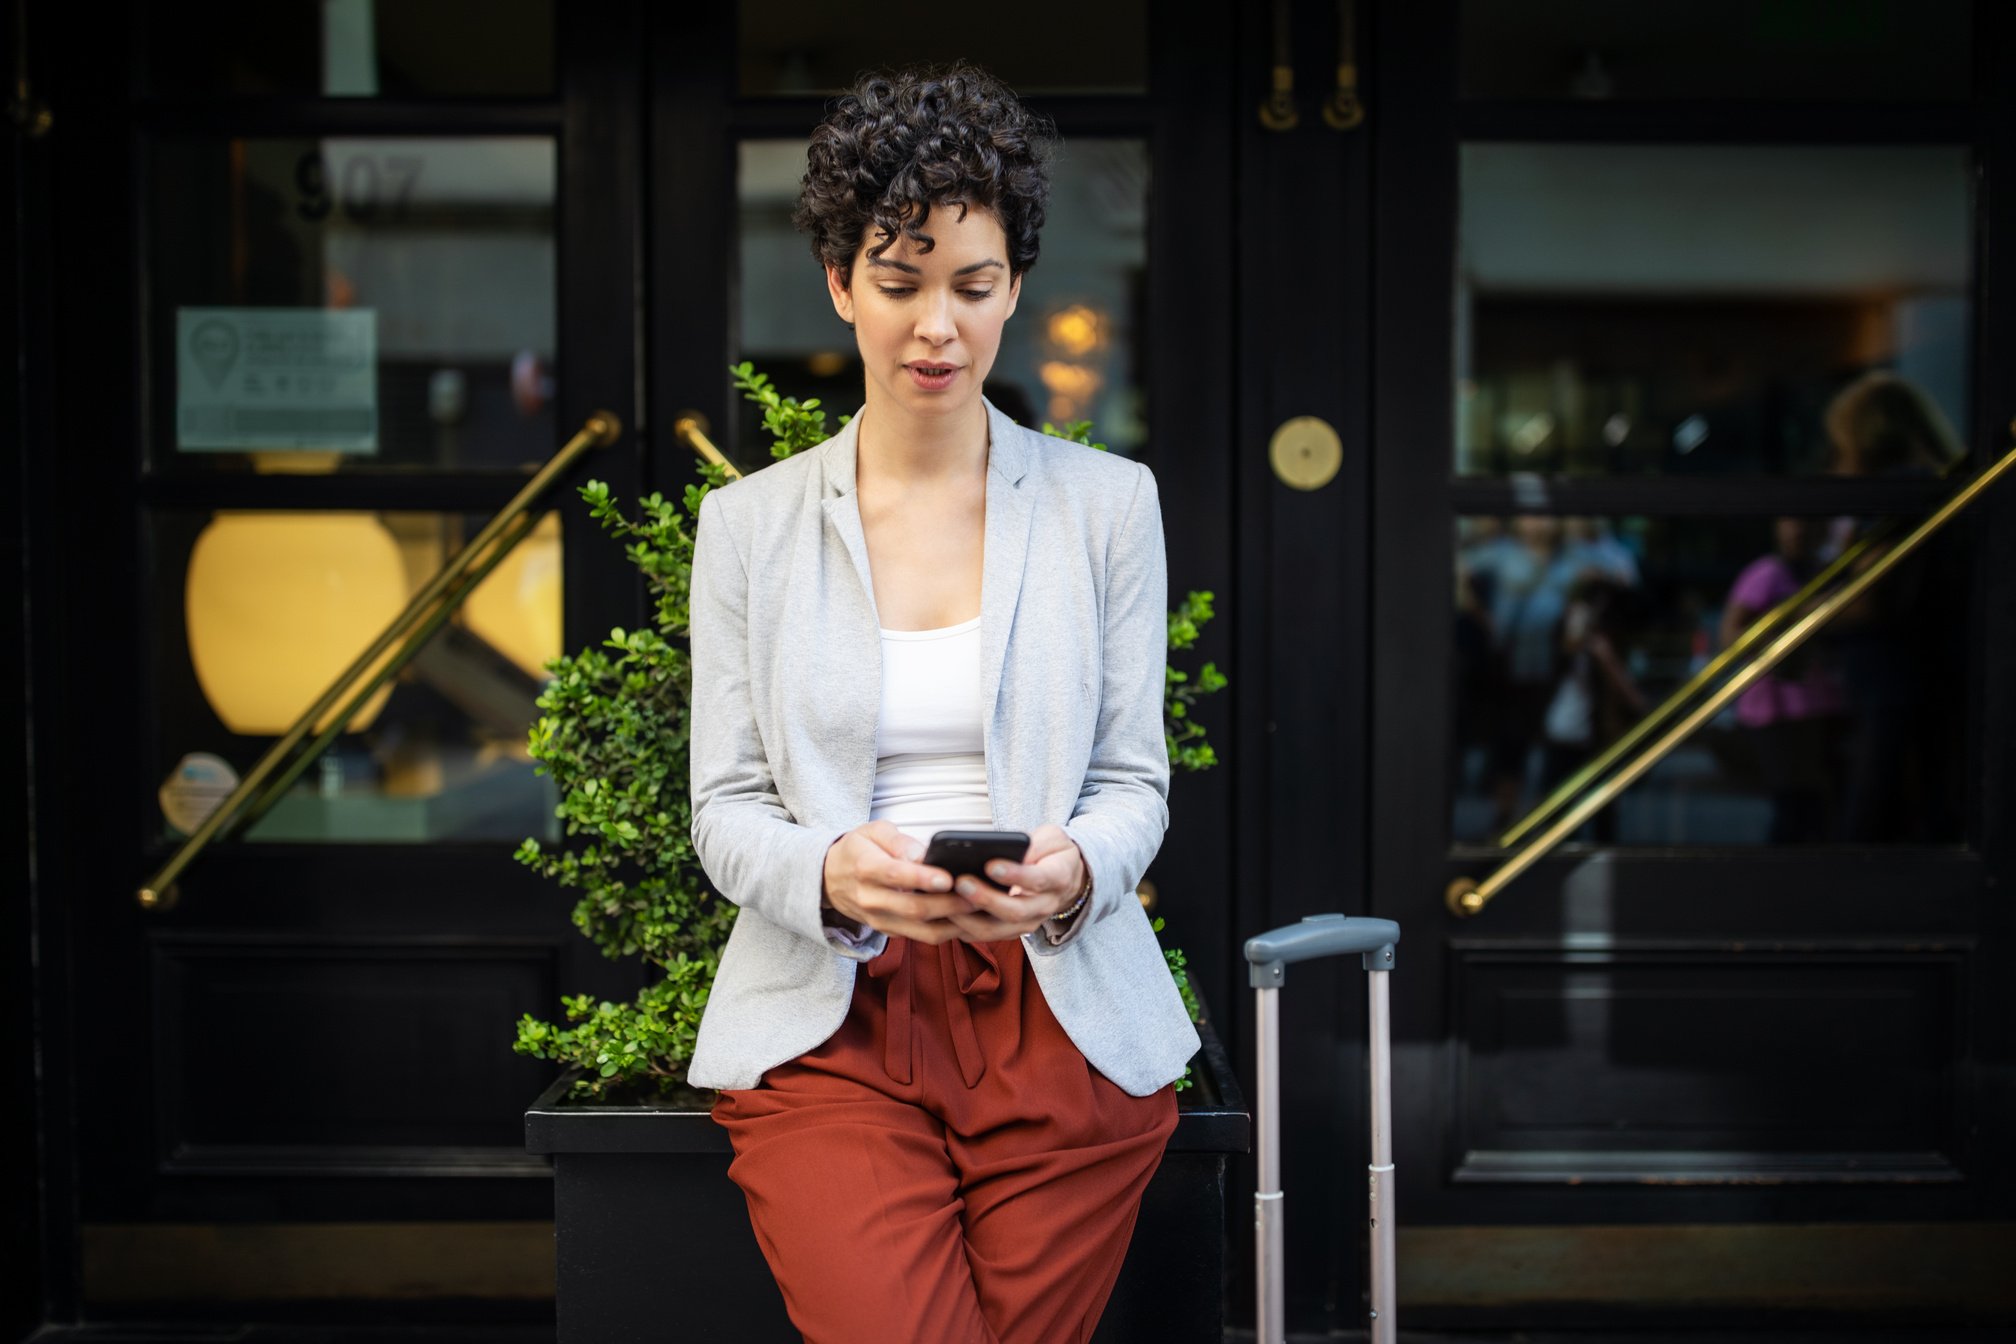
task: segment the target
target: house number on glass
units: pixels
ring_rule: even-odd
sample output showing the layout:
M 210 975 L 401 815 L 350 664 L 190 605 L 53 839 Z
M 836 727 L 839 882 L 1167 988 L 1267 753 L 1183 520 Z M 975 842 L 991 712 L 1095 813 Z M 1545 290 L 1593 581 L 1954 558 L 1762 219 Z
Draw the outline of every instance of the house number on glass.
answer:
M 1286 421 L 1277 428 L 1270 442 L 1270 461 L 1278 479 L 1290 487 L 1307 491 L 1319 489 L 1333 479 L 1342 464 L 1341 440 L 1334 428 L 1318 416 L 1299 416 Z
M 405 214 L 424 162 L 420 156 L 352 154 L 342 161 L 335 192 L 331 194 L 327 161 L 320 151 L 303 154 L 296 164 L 296 185 L 301 197 L 296 208 L 303 220 L 322 221 L 339 204 L 348 217 L 363 224 L 378 217 L 382 208 L 388 217 L 396 218 Z

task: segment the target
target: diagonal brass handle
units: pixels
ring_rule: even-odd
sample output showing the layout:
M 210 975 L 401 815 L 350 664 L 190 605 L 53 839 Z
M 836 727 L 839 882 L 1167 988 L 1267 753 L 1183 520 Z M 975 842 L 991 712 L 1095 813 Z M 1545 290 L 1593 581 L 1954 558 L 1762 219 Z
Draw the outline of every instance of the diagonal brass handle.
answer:
M 687 411 L 676 416 L 673 422 L 673 433 L 697 454 L 710 463 L 724 469 L 730 480 L 740 479 L 742 474 L 708 438 L 706 419 L 697 412 Z

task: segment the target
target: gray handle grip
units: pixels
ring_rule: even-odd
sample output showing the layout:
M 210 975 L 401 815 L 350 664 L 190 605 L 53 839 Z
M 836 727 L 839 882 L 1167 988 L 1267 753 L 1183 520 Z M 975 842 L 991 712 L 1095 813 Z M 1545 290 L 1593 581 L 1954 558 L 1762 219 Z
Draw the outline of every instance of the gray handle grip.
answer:
M 1391 971 L 1395 963 L 1395 946 L 1401 937 L 1398 924 L 1390 920 L 1330 913 L 1306 917 L 1302 922 L 1273 929 L 1248 939 L 1243 948 L 1249 964 L 1249 984 L 1255 988 L 1277 987 L 1284 983 L 1287 963 L 1350 953 L 1361 954 L 1367 971 Z

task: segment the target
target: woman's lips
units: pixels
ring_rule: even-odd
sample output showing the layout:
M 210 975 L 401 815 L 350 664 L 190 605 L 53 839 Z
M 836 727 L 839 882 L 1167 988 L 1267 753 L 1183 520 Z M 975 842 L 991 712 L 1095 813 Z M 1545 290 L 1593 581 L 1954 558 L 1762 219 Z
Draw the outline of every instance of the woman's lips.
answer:
M 924 390 L 943 390 L 951 385 L 960 369 L 956 366 L 935 366 L 924 364 L 910 364 L 905 366 L 915 384 Z M 933 373 L 925 371 L 934 368 L 941 371 Z

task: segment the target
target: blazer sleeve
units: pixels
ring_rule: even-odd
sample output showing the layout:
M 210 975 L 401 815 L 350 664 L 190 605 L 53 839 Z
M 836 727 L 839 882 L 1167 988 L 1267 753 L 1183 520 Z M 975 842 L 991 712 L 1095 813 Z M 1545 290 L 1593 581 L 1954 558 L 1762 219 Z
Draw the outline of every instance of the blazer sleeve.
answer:
M 1067 948 L 1082 928 L 1136 900 L 1135 892 L 1167 830 L 1170 770 L 1163 712 L 1166 684 L 1168 602 L 1165 547 L 1157 486 L 1151 471 L 1138 461 L 1136 489 L 1107 552 L 1102 609 L 1100 705 L 1091 755 L 1072 818 L 1062 826 L 1079 847 L 1094 878 L 1094 890 L 1063 936 L 1052 940 L 1048 923 L 1025 943 L 1036 955 L 1053 955 Z
M 780 798 L 757 728 L 749 674 L 748 571 L 717 490 L 703 498 L 697 521 L 691 575 L 689 631 L 692 683 L 689 723 L 689 765 L 693 843 L 703 869 L 722 896 L 784 928 L 858 961 L 879 953 L 882 940 L 863 928 L 852 938 L 823 922 L 821 903 L 825 851 L 851 827 L 810 827 L 796 822 Z

